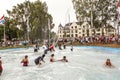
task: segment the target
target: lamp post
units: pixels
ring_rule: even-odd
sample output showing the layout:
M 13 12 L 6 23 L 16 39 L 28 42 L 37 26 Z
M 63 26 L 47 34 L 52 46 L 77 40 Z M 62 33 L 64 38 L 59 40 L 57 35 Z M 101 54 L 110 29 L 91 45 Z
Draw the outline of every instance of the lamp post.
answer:
M 6 35 L 5 32 L 6 34 L 5 29 L 5 23 L 4 25 L 4 46 L 6 46 Z
M 29 0 L 28 1 L 28 3 L 27 7 L 28 5 L 27 14 L 28 12 L 27 21 L 27 30 L 28 42 L 30 41 L 30 34 L 29 36 L 30 30 L 29 19 L 31 14 L 29 13 L 30 9 L 30 4 Z
M 94 32 L 93 35 L 95 36 L 95 28 L 93 26 L 93 0 L 91 0 L 91 21 L 90 19 L 92 31 Z

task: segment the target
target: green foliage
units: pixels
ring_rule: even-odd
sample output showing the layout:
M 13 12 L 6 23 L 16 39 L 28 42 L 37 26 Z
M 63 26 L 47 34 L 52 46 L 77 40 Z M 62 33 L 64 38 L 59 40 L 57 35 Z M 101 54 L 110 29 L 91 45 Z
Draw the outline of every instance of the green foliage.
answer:
M 14 20 L 7 17 L 5 17 L 5 21 L 4 25 L 0 25 L 0 40 L 3 40 L 4 36 L 4 27 L 5 29 L 5 33 L 7 41 L 8 40 L 13 40 L 11 39 L 16 38 L 17 40 L 18 36 L 17 33 L 21 31 L 16 27 L 15 22 Z M 21 33 L 20 32 L 20 34 L 21 34 Z
M 0 25 L 0 42 L 3 37 L 3 33 L 4 35 L 3 31 L 4 33 L 4 26 L 2 25 Z
M 48 18 L 50 21 L 49 25 L 50 24 L 52 24 L 52 16 L 47 12 L 48 10 L 47 4 L 44 2 L 40 2 L 42 1 L 38 0 L 34 2 L 32 2 L 26 1 L 13 7 L 12 11 L 8 10 L 7 11 L 10 17 L 14 20 L 15 20 L 16 25 L 20 25 L 21 28 L 19 29 L 22 30 L 24 35 L 23 36 L 24 39 L 27 39 L 28 35 L 28 31 L 30 35 L 29 34 L 30 39 L 42 39 L 44 35 L 44 33 L 43 35 L 45 29 L 47 30 L 45 34 L 48 34 L 49 31 L 48 26 Z M 51 25 L 52 26 L 51 29 L 54 27 Z M 47 35 L 46 37 L 48 37 Z
M 111 22 L 116 21 L 117 21 L 117 17 L 116 17 L 118 13 L 117 13 L 116 9 L 117 10 L 116 4 L 116 0 L 72 0 L 74 8 L 76 12 L 76 16 L 79 21 L 84 21 L 86 18 L 88 22 L 89 21 L 91 20 L 91 10 L 93 15 L 92 23 L 93 21 L 93 26 L 96 28 L 106 26 L 110 28 L 112 28 L 106 25 L 110 25 Z

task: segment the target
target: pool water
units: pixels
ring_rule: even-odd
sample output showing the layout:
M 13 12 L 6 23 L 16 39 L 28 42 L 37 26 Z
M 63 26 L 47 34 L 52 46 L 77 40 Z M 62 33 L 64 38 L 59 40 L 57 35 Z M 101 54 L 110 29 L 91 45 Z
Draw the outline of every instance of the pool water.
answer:
M 34 59 L 40 55 L 44 54 L 43 53 L 43 50 L 40 46 L 40 48 L 39 52 L 34 53 L 33 50 L 33 48 L 26 49 L 22 48 L 13 49 L 3 50 L 0 51 L 0 55 L 2 58 L 3 66 L 3 70 L 4 68 L 1 78 L 0 76 L 0 80 L 120 80 L 120 48 L 112 48 L 102 47 L 98 47 L 90 46 L 92 47 L 86 46 L 75 46 L 77 47 L 73 47 L 73 51 L 70 51 L 71 47 L 66 47 L 66 49 L 60 50 L 57 48 L 56 47 L 54 52 L 49 52 L 48 52 L 45 57 L 44 60 L 46 61 L 40 66 L 36 66 L 34 63 Z M 64 56 L 66 56 L 69 62 L 68 63 L 62 62 L 56 62 L 50 63 L 49 61 L 50 55 L 53 53 L 55 54 L 55 58 L 56 60 L 60 59 Z M 27 67 L 23 67 L 21 63 L 20 63 L 22 59 L 23 59 L 25 55 L 28 55 L 29 62 L 29 66 Z M 108 68 L 104 66 L 104 64 L 107 58 L 110 58 L 112 63 L 115 67 L 116 68 Z

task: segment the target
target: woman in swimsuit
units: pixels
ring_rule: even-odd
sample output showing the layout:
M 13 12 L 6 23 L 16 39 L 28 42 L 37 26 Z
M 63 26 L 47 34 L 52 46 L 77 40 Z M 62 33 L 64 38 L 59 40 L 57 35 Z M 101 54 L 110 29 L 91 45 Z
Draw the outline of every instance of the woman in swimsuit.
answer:
M 50 62 L 55 62 L 54 58 L 54 54 L 52 54 L 50 58 Z
M 26 54 L 25 58 L 20 62 L 23 63 L 23 66 L 28 66 L 29 61 L 28 60 L 28 56 Z

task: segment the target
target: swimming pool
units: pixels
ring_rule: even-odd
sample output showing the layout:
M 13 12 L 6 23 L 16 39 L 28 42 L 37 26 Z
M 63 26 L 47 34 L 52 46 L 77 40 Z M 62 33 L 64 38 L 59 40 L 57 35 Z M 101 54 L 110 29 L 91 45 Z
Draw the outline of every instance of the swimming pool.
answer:
M 34 64 L 34 59 L 40 55 L 43 54 L 43 51 L 41 47 L 38 53 L 34 53 L 32 48 L 26 49 L 22 48 L 24 49 L 7 50 L 7 53 L 5 50 L 1 52 L 0 50 L 0 53 L 5 53 L 0 55 L 2 57 L 3 65 L 4 70 L 1 77 L 1 80 L 120 80 L 120 48 L 110 48 L 104 47 L 86 46 L 75 46 L 77 47 L 73 47 L 73 52 L 71 51 L 70 50 L 71 47 L 66 47 L 66 49 L 60 50 L 57 48 L 55 48 L 55 52 L 49 52 L 48 53 L 45 57 L 45 63 L 39 67 Z M 49 61 L 50 55 L 53 53 L 55 54 L 55 58 L 56 60 L 60 59 L 65 55 L 69 61 L 68 63 L 61 62 L 57 62 L 51 63 Z M 22 67 L 22 64 L 20 63 L 21 59 L 27 54 L 29 57 L 29 66 L 27 67 Z M 105 62 L 107 58 L 110 58 L 112 63 L 115 67 L 116 68 L 106 68 L 104 65 Z

